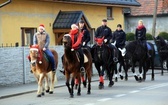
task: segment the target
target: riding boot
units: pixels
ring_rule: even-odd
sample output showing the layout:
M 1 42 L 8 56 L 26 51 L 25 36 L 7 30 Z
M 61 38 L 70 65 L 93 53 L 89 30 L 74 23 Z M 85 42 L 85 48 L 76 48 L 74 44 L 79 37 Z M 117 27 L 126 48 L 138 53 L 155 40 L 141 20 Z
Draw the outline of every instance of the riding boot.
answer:
M 61 58 L 62 62 L 62 66 L 63 70 L 58 70 L 64 75 L 65 75 L 65 71 L 63 65 L 64 54 Z
M 84 63 L 84 55 L 82 49 L 79 49 L 78 52 L 80 56 L 80 72 L 85 72 Z
M 118 55 L 117 48 L 115 46 L 111 45 L 113 54 L 113 60 L 116 64 L 118 61 Z

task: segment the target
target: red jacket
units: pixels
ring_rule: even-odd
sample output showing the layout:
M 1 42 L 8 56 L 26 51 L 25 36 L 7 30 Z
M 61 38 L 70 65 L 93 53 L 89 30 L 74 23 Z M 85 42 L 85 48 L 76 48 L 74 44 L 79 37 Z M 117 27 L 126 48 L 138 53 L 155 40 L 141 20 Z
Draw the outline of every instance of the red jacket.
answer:
M 83 32 L 82 33 L 78 33 L 78 29 L 75 29 L 75 30 L 70 30 L 70 33 L 69 33 L 71 35 L 71 40 L 72 40 L 72 47 L 73 49 L 78 49 L 81 43 L 82 43 Z M 77 41 L 75 42 L 75 36 L 77 36 Z M 78 35 L 78 36 L 77 35 Z

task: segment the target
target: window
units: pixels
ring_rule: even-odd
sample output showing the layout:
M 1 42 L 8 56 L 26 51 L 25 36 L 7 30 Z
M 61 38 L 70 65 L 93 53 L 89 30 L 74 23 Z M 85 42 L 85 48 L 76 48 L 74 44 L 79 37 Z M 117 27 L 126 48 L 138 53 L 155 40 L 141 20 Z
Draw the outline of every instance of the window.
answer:
M 21 43 L 22 41 L 22 46 L 28 46 L 33 44 L 33 37 L 37 29 L 35 28 L 21 28 L 22 33 L 21 38 L 22 36 L 22 40 Z
M 107 7 L 107 19 L 109 20 L 113 20 L 112 13 L 112 7 Z

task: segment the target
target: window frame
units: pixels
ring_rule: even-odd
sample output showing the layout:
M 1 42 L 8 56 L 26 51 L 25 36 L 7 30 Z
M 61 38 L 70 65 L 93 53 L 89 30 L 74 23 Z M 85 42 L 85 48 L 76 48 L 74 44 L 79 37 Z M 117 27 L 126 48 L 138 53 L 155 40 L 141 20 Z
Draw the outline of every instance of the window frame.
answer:
M 113 8 L 108 6 L 106 9 L 107 20 L 114 20 L 113 17 Z

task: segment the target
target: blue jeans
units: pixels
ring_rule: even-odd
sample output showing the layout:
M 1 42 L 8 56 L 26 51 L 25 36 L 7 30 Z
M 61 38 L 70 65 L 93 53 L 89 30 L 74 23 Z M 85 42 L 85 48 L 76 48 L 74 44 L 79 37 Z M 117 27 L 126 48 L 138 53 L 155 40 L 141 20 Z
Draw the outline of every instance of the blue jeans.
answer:
M 43 52 L 48 56 L 50 63 L 51 61 L 51 66 L 53 71 L 56 67 L 55 60 L 54 61 L 54 56 L 50 50 L 48 49 L 47 49 Z

